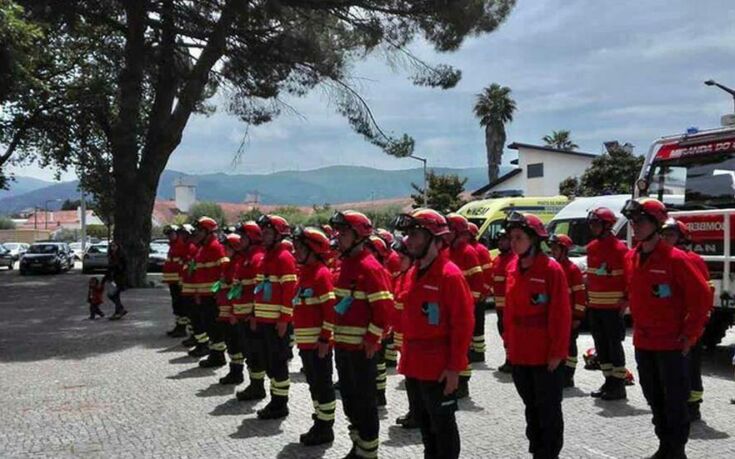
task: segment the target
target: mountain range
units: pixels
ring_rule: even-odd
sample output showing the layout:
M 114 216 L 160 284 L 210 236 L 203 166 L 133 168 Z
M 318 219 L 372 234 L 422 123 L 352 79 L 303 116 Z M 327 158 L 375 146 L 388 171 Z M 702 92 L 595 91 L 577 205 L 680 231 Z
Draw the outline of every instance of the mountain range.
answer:
M 259 175 L 232 175 L 223 173 L 198 175 L 167 170 L 162 174 L 157 192 L 158 199 L 173 199 L 175 183 L 179 178 L 196 185 L 197 200 L 238 203 L 257 195 L 258 201 L 264 204 L 294 205 L 305 206 L 316 204 L 333 204 L 403 197 L 412 194 L 411 183 L 423 184 L 422 169 L 385 170 L 356 166 L 334 166 L 307 171 L 285 171 Z M 9 214 L 36 206 L 43 209 L 48 203 L 48 208 L 54 210 L 59 208 L 63 200 L 80 198 L 76 181 L 62 182 L 48 182 L 18 175 L 15 182 L 11 182 L 9 190 L 0 190 L 0 214 Z M 473 190 L 487 184 L 486 167 L 469 168 L 433 168 L 435 172 L 441 174 L 453 173 L 467 179 L 465 190 Z M 501 175 L 508 170 L 501 167 Z

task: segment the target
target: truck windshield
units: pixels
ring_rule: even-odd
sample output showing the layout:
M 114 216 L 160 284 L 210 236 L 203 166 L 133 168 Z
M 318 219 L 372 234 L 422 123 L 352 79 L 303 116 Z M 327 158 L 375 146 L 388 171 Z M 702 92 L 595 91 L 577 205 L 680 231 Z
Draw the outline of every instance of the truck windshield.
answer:
M 727 208 L 735 207 L 735 152 L 717 155 L 705 156 L 693 156 L 680 159 L 660 161 L 654 163 L 649 176 L 649 183 L 648 196 L 656 198 L 666 203 L 669 207 L 680 210 L 689 210 Z

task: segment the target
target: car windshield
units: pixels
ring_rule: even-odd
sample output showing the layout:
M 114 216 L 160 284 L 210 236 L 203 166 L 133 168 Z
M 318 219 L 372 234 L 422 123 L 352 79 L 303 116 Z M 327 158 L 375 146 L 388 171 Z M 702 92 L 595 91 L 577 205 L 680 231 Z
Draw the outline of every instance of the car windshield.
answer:
M 34 254 L 48 254 L 57 253 L 59 250 L 59 246 L 52 244 L 40 244 L 36 245 L 32 245 L 29 250 L 29 253 Z
M 648 195 L 663 201 L 670 207 L 681 210 L 690 210 L 724 208 L 729 208 L 735 206 L 735 153 L 725 153 L 720 155 L 702 156 L 693 156 L 672 160 L 660 161 L 654 164 L 648 177 L 649 183 Z
M 150 251 L 154 253 L 165 254 L 167 254 L 169 248 L 168 245 L 157 243 L 151 243 L 150 246 Z
M 108 245 L 93 245 L 88 249 L 88 253 L 93 254 L 106 254 L 108 249 Z
M 76 250 L 81 249 L 82 244 L 80 243 L 71 243 L 69 245 L 71 249 Z
M 5 246 L 5 248 L 9 250 L 14 250 L 19 248 L 20 246 L 20 244 L 16 243 L 7 243 L 3 245 Z

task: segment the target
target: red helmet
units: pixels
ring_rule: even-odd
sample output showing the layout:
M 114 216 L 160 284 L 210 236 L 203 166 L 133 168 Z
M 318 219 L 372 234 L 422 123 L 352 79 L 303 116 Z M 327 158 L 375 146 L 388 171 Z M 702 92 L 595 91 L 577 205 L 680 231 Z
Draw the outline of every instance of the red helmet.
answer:
M 687 225 L 683 222 L 679 220 L 672 218 L 668 218 L 662 227 L 662 231 L 671 230 L 676 231 L 681 239 L 687 242 L 691 242 L 691 234 L 689 230 Z
M 447 223 L 450 231 L 458 235 L 464 234 L 469 232 L 469 223 L 467 219 L 463 216 L 456 213 L 451 213 L 446 216 Z
M 571 248 L 574 245 L 572 239 L 568 236 L 564 234 L 552 234 L 549 238 L 548 245 L 558 245 L 567 249 Z
M 235 231 L 240 234 L 245 236 L 249 239 L 251 244 L 256 244 L 262 242 L 262 232 L 260 227 L 256 222 L 252 221 L 245 221 L 247 222 L 238 223 L 235 228 Z
M 646 216 L 650 218 L 660 226 L 665 224 L 668 217 L 668 213 L 664 204 L 659 200 L 652 198 L 645 197 L 643 198 L 632 199 L 627 201 L 622 211 L 623 215 L 630 220 L 631 220 L 637 216 Z
M 589 223 L 596 221 L 607 223 L 611 225 L 615 224 L 617 220 L 615 213 L 611 209 L 604 207 L 598 207 L 593 209 L 588 212 L 587 221 Z
M 389 231 L 383 228 L 378 228 L 375 233 L 375 234 L 383 240 L 388 247 L 392 245 L 395 240 L 395 238 L 393 234 Z
M 324 224 L 320 226 L 322 230 L 330 239 L 335 237 L 336 234 L 333 228 L 328 224 Z
M 389 247 L 383 239 L 376 235 L 374 235 L 369 238 L 370 243 L 370 247 L 377 253 L 380 258 L 385 259 L 390 255 L 390 251 Z
M 291 240 L 285 239 L 280 242 L 284 248 L 285 248 L 291 252 L 293 253 L 294 251 L 294 246 Z
M 312 251 L 316 254 L 322 257 L 326 257 L 331 255 L 331 250 L 330 239 L 321 229 L 314 227 L 309 227 L 297 226 L 293 232 L 293 239 L 295 242 L 302 243 L 308 247 Z
M 240 245 L 242 241 L 242 239 L 240 235 L 236 233 L 231 233 L 226 236 L 225 240 L 225 244 L 233 248 Z
M 256 222 L 258 226 L 262 229 L 270 227 L 274 229 L 278 235 L 285 236 L 290 235 L 291 231 L 289 224 L 285 218 L 275 215 L 261 215 Z
M 217 223 L 214 219 L 205 216 L 200 218 L 196 223 L 196 228 L 211 232 L 217 231 L 218 227 Z
M 515 211 L 513 211 L 508 214 L 504 223 L 505 228 L 508 232 L 513 228 L 520 228 L 527 232 L 531 232 L 541 239 L 545 239 L 548 237 L 548 233 L 541 219 L 534 215 L 529 213 L 522 213 Z
M 372 233 L 373 228 L 371 220 L 365 215 L 359 212 L 350 210 L 347 210 L 342 212 L 338 211 L 331 217 L 329 223 L 338 231 L 342 228 L 348 228 L 354 231 L 359 236 L 357 237 L 365 238 L 369 237 Z
M 413 228 L 421 228 L 427 230 L 434 236 L 442 236 L 450 233 L 447 221 L 440 213 L 432 209 L 419 208 L 413 211 L 409 214 L 400 214 L 394 221 L 393 226 L 400 231 L 405 232 Z
M 468 225 L 468 229 L 473 238 L 477 238 L 479 234 L 479 229 L 477 225 L 471 222 L 469 222 Z

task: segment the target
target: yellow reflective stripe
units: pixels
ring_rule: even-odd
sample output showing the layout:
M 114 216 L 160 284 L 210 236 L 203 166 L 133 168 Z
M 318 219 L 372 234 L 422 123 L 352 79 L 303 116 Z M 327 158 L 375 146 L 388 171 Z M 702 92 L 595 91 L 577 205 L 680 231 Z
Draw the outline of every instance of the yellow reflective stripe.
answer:
M 334 341 L 338 343 L 352 344 L 357 345 L 362 344 L 363 340 L 363 336 L 357 336 L 343 335 L 335 333 L 334 337 Z
M 467 270 L 463 271 L 463 275 L 466 277 L 479 273 L 482 273 L 482 267 L 478 265 Z
M 295 340 L 296 344 L 313 344 L 317 342 L 318 342 L 319 335 L 313 335 L 301 336 L 297 335 L 296 337 L 295 335 Z
M 164 273 L 162 277 L 163 282 L 164 281 L 170 281 L 174 282 L 180 280 L 180 276 L 176 273 Z
M 621 298 L 590 298 L 590 303 L 599 304 L 611 305 L 616 304 L 620 301 Z
M 264 303 L 254 303 L 255 308 L 256 310 L 265 311 L 280 312 L 280 311 L 282 307 L 281 305 L 268 304 Z
M 506 280 L 506 277 L 504 276 L 495 276 L 494 275 L 493 280 L 497 282 L 502 282 Z
M 322 325 L 322 329 L 325 330 L 332 332 L 334 331 L 334 324 L 330 323 L 331 322 L 324 321 Z
M 379 337 L 382 337 L 383 333 L 383 329 L 371 323 L 368 327 L 367 331 Z
M 495 297 L 495 302 L 496 306 L 504 306 L 505 304 L 505 298 L 503 297 Z
M 579 291 L 583 291 L 585 288 L 586 287 L 582 284 L 580 284 L 572 287 L 571 290 L 574 292 Z
M 335 333 L 350 335 L 364 335 L 367 331 L 367 327 L 361 327 L 345 326 L 335 325 Z
M 293 315 L 293 307 L 286 306 L 282 306 L 280 309 L 281 314 L 289 315 L 289 316 Z
M 585 311 L 586 307 L 585 305 L 581 304 L 575 304 L 574 306 L 575 310 L 580 311 Z
M 395 304 L 395 309 L 398 310 L 403 310 L 404 308 L 404 307 L 403 303 L 397 302 Z
M 248 314 L 252 313 L 253 305 L 252 303 L 247 303 L 245 304 L 233 304 L 233 312 L 236 314 L 241 315 Z
M 372 303 L 373 302 L 384 300 L 392 300 L 393 298 L 392 294 L 388 291 L 380 291 L 371 294 L 367 296 L 368 301 Z
M 255 285 L 257 282 L 255 278 L 252 278 L 248 279 L 242 279 L 240 282 L 241 285 L 246 286 Z
M 480 267 L 484 270 L 487 270 L 491 268 L 492 266 L 492 264 L 490 263 L 486 264 L 485 264 Z
M 296 328 L 295 327 L 294 332 L 296 336 L 303 335 L 317 335 L 321 332 L 321 328 L 319 327 L 310 327 L 308 328 Z
M 298 277 L 294 274 L 287 274 L 281 277 L 274 275 L 270 275 L 266 277 L 264 274 L 259 274 L 255 277 L 257 282 L 261 282 L 267 279 L 269 281 L 272 283 L 279 283 L 296 282 Z
M 599 291 L 589 291 L 588 293 L 591 298 L 593 297 L 600 298 L 619 298 L 623 296 L 625 292 L 621 291 L 607 291 L 603 292 Z
M 304 301 L 306 305 L 315 305 L 324 303 L 330 300 L 336 299 L 334 292 L 329 292 L 319 297 L 309 298 L 305 298 Z
M 334 292 L 337 297 L 346 297 L 351 296 L 355 299 L 360 299 L 364 300 L 368 298 L 365 292 L 361 291 L 352 291 L 347 289 L 335 288 Z
M 481 293 L 479 292 L 473 291 L 471 292 L 474 299 L 479 299 L 481 297 Z
M 280 314 L 279 312 L 275 312 L 259 311 L 256 309 L 255 311 L 255 315 L 257 318 L 276 319 L 280 318 Z

